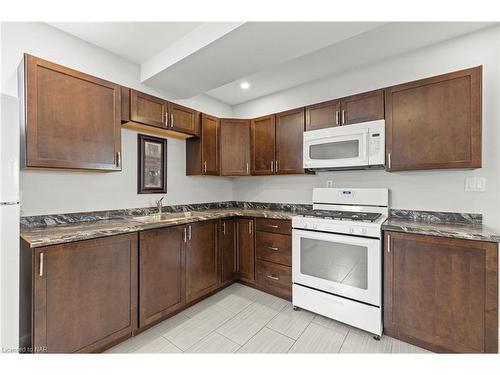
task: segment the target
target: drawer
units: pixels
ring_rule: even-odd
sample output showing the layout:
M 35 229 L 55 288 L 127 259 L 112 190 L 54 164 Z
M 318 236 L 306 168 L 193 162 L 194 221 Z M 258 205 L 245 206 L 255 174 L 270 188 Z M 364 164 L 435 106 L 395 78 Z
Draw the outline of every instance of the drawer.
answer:
M 270 219 L 260 218 L 256 218 L 256 230 L 261 231 L 291 235 L 291 220 Z
M 258 285 L 271 293 L 276 294 L 285 298 L 291 298 L 292 286 L 292 271 L 291 267 L 281 265 L 261 260 L 256 260 L 256 280 Z
M 258 259 L 265 260 L 288 266 L 291 266 L 291 236 L 281 234 L 258 231 L 256 233 L 256 256 Z

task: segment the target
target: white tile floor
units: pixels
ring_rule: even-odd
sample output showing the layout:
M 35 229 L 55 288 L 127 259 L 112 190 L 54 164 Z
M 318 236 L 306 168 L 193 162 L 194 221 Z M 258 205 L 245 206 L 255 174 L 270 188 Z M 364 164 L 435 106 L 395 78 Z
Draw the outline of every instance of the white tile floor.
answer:
M 294 311 L 290 302 L 249 287 L 236 283 L 172 317 L 110 349 L 107 353 L 288 353 L 431 353 L 423 349 L 385 336 L 379 341 L 374 340 L 371 334 L 304 310 Z

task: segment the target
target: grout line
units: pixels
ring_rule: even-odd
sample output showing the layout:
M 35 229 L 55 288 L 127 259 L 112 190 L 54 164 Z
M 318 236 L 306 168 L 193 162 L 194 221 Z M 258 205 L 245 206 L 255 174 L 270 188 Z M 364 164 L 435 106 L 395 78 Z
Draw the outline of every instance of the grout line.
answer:
M 181 351 L 181 353 L 185 353 L 185 351 L 184 351 L 176 345 L 171 341 L 163 336 L 159 336 L 164 339 L 170 343 L 175 347 Z
M 301 333 L 297 338 L 296 340 L 295 338 L 295 343 L 291 346 L 287 352 L 288 354 L 290 351 L 295 345 L 302 336 L 307 329 L 312 323 L 314 319 L 314 317 L 307 325 Z
M 351 331 L 351 328 L 348 328 L 348 330 L 342 342 L 342 344 L 341 344 L 337 353 L 341 353 L 342 348 L 344 345 L 346 341 L 347 337 Z
M 279 334 L 294 341 L 295 344 L 296 339 L 276 330 L 270 327 L 266 326 L 263 328 L 266 328 L 270 330 L 274 331 L 274 332 Z

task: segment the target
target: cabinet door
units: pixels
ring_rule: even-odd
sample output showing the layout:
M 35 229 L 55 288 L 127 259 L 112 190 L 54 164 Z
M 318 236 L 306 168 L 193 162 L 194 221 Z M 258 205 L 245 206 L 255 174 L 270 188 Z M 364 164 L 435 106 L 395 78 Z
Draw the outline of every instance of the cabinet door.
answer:
M 219 144 L 220 120 L 215 117 L 204 114 L 202 116 L 201 147 L 202 149 L 202 173 L 208 175 L 219 175 Z
M 169 129 L 188 134 L 195 135 L 199 135 L 199 119 L 200 113 L 190 108 L 182 106 L 178 104 L 174 103 L 169 103 L 168 113 L 169 119 Z
M 131 90 L 130 95 L 130 117 L 131 121 L 162 128 L 167 128 L 168 118 L 168 102 L 160 98 L 155 97 L 151 95 L 139 92 L 135 90 Z
M 339 126 L 340 124 L 340 100 L 333 100 L 331 101 L 325 102 L 312 105 L 305 108 L 306 112 L 306 124 L 305 129 L 306 131 L 315 130 L 332 127 Z
M 387 334 L 436 351 L 447 352 L 496 352 L 498 341 L 498 267 L 497 244 L 474 241 L 390 232 L 385 233 L 384 271 L 384 327 Z
M 275 115 L 270 115 L 251 120 L 251 175 L 269 175 L 274 173 L 275 153 Z
M 97 351 L 116 340 L 131 334 L 137 327 L 137 234 L 128 234 L 40 248 L 35 251 L 34 303 L 33 347 L 39 350 L 44 348 L 50 353 L 92 352 Z
M 141 232 L 139 236 L 139 282 L 140 287 L 139 294 L 139 326 L 143 327 L 161 319 L 182 307 L 185 300 L 185 277 L 184 232 L 185 226 L 152 230 Z
M 347 97 L 341 99 L 341 125 L 345 125 L 375 120 L 384 119 L 384 90 L 377 90 Z
M 238 261 L 239 276 L 242 280 L 249 281 L 255 281 L 255 255 L 254 232 L 254 220 L 243 218 L 238 220 Z
M 25 101 L 25 148 L 23 154 L 23 165 L 29 167 L 110 170 L 121 170 L 121 131 L 120 127 L 121 117 L 121 90 L 119 85 L 25 54 L 24 65 L 24 95 L 20 95 Z
M 304 108 L 300 108 L 276 114 L 276 152 L 275 173 L 282 174 L 295 174 L 304 173 L 303 164 L 303 149 L 304 115 Z
M 247 120 L 221 119 L 220 134 L 220 153 L 221 175 L 232 176 L 250 175 L 250 122 Z
M 221 220 L 221 224 L 219 234 L 220 258 L 221 280 L 222 284 L 232 280 L 236 277 L 237 271 L 237 257 L 236 234 L 236 223 L 234 219 L 229 219 L 225 220 Z
M 187 225 L 188 236 L 186 250 L 186 301 L 189 302 L 205 295 L 218 287 L 218 265 L 217 242 L 217 221 L 206 221 Z
M 481 121 L 482 105 L 481 95 L 482 67 L 469 69 L 431 78 L 396 86 L 386 89 L 386 169 L 390 171 L 454 168 L 481 168 Z

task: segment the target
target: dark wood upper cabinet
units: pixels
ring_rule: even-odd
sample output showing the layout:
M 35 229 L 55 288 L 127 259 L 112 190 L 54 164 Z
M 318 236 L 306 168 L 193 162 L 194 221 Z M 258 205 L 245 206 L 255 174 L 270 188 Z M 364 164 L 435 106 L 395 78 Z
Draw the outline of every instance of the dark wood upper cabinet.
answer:
M 137 234 L 127 234 L 34 249 L 26 248 L 33 256 L 33 313 L 32 342 L 33 348 L 46 348 L 47 353 L 68 353 L 97 351 L 116 340 L 130 335 L 137 327 L 137 256 Z
M 140 247 L 139 252 L 139 283 L 140 287 L 139 294 L 139 327 L 144 327 L 162 319 L 182 307 L 185 302 L 185 261 L 183 236 L 185 226 L 179 226 L 139 232 Z
M 376 90 L 374 91 L 354 95 L 340 99 L 340 108 L 341 106 L 340 121 L 340 125 L 346 125 L 363 122 L 384 119 L 384 90 Z
M 419 235 L 391 232 L 385 232 L 384 269 L 384 329 L 386 334 L 438 352 L 482 353 L 498 353 L 498 263 L 497 244 L 484 242 Z
M 26 54 L 20 68 L 21 96 L 25 115 L 22 119 L 24 126 L 22 149 L 22 167 L 79 169 L 112 171 L 121 170 L 121 135 L 120 131 L 121 93 L 120 86 L 93 76 Z
M 206 221 L 187 225 L 186 260 L 186 302 L 192 301 L 205 295 L 218 287 L 219 283 L 218 266 L 217 227 L 217 221 Z
M 305 115 L 304 108 L 300 108 L 276 114 L 276 133 L 275 137 L 276 147 L 275 173 L 280 174 L 295 174 L 304 173 L 303 164 L 303 137 L 305 122 Z
M 315 130 L 332 127 L 339 126 L 340 124 L 340 100 L 334 100 L 307 106 L 305 109 L 306 115 L 305 131 Z
M 134 90 L 131 90 L 130 97 L 130 119 L 131 121 L 166 129 L 169 120 L 168 117 L 168 102 L 160 98 Z
M 390 171 L 456 168 L 481 168 L 482 84 L 482 66 L 391 87 L 386 89 L 386 169 Z
M 275 115 L 268 115 L 251 120 L 251 175 L 268 175 L 274 173 L 275 153 Z
M 213 116 L 202 114 L 201 139 L 202 172 L 202 173 L 208 175 L 218 175 L 220 171 L 219 162 L 219 144 L 220 124 L 220 120 Z
M 219 231 L 220 265 L 221 283 L 226 283 L 236 279 L 238 268 L 238 264 L 236 240 L 236 221 L 233 219 L 223 219 L 221 223 Z
M 255 253 L 254 220 L 249 218 L 241 218 L 237 220 L 237 233 L 238 239 L 237 243 L 238 247 L 238 262 L 239 278 L 245 281 L 253 282 L 255 279 Z
M 200 121 L 199 122 L 200 113 L 199 112 L 187 107 L 185 107 L 175 103 L 169 103 L 168 110 L 169 124 L 169 128 L 172 130 L 188 134 L 195 135 L 199 135 L 199 131 Z
M 241 176 L 250 175 L 250 120 L 222 119 L 220 125 L 220 165 L 221 175 L 226 176 Z

